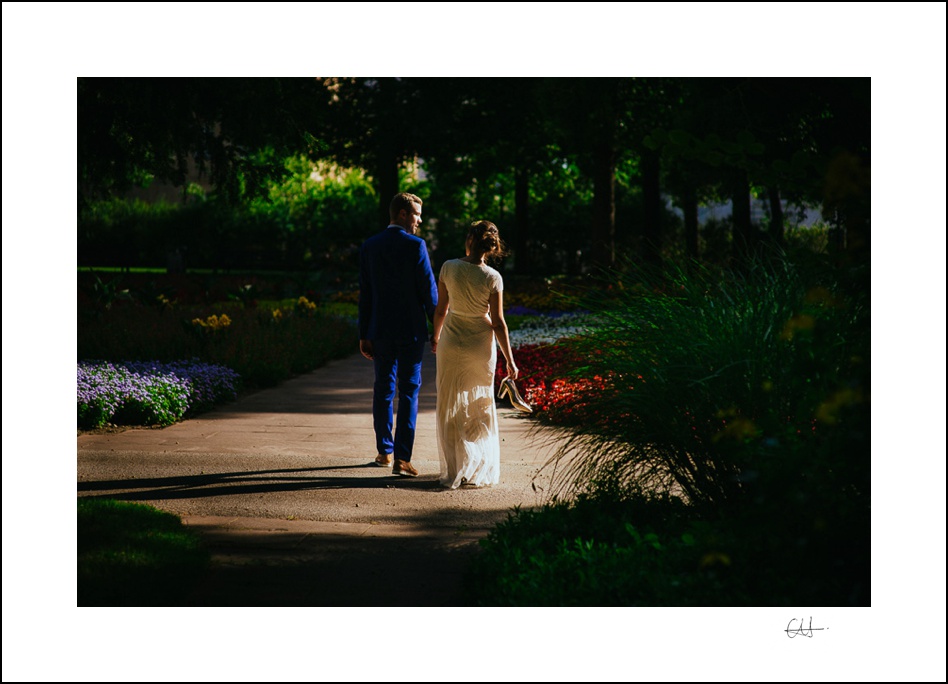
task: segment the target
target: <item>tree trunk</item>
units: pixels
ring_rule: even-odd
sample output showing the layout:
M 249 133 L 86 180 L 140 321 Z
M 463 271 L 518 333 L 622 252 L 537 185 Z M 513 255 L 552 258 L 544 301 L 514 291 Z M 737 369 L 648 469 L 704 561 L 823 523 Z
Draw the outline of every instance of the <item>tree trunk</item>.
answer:
M 594 187 L 592 239 L 592 259 L 595 264 L 604 267 L 611 267 L 615 260 L 615 181 L 616 151 L 611 142 L 598 145 L 594 154 L 594 171 L 593 175 Z
M 529 244 L 529 174 L 519 167 L 515 172 L 515 219 L 516 231 L 514 251 L 515 259 L 515 270 L 518 274 L 529 275 L 532 271 L 532 263 Z
M 689 185 L 686 190 L 682 199 L 683 205 L 685 241 L 686 254 L 690 259 L 699 260 L 699 255 L 698 201 L 696 193 L 693 186 Z
M 770 186 L 768 191 L 771 213 L 771 222 L 769 232 L 769 237 L 772 244 L 783 247 L 784 243 L 784 216 L 781 204 L 779 189 L 775 186 Z
M 751 214 L 750 187 L 745 172 L 740 172 L 734 183 L 732 191 L 732 221 L 733 225 L 732 242 L 732 252 L 734 257 L 739 263 L 745 261 L 747 256 L 752 253 L 753 245 Z
M 379 196 L 379 231 L 390 223 L 389 209 L 392 199 L 399 191 L 399 166 L 400 162 L 397 157 L 389 156 L 379 159 L 377 177 L 377 185 Z
M 657 152 L 649 150 L 644 152 L 641 160 L 643 197 L 644 201 L 643 258 L 647 264 L 657 266 L 661 265 L 662 235 L 662 217 L 664 209 L 661 195 L 660 182 L 660 160 Z

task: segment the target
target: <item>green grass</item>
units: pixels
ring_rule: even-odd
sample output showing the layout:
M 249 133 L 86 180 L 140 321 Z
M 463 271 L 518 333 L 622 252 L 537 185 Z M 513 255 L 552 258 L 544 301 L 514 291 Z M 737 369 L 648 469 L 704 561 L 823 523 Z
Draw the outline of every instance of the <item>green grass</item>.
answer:
M 77 501 L 77 606 L 180 606 L 207 568 L 209 556 L 198 537 L 182 525 L 180 518 L 147 505 L 81 497 Z

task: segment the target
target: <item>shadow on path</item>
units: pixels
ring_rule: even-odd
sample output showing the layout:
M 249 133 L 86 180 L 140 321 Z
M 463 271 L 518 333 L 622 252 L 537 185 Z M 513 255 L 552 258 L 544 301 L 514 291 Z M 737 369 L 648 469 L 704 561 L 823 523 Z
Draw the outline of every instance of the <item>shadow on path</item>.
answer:
M 187 498 L 302 491 L 320 489 L 381 489 L 394 487 L 438 491 L 444 491 L 436 476 L 421 476 L 414 478 L 395 476 L 385 477 L 382 469 L 374 465 L 349 465 L 305 468 L 296 468 L 175 476 L 160 478 L 138 478 L 98 481 L 82 481 L 77 484 L 77 490 L 95 498 L 113 498 L 132 501 L 142 500 Z M 336 472 L 346 470 L 370 471 L 374 477 L 343 477 L 314 475 L 321 472 Z M 90 492 L 109 492 L 95 495 Z
M 415 479 L 396 476 L 370 462 L 376 456 L 371 416 L 372 365 L 356 355 L 163 430 L 130 430 L 115 434 L 78 436 L 77 495 L 142 502 L 177 515 L 203 539 L 211 555 L 211 565 L 197 587 L 181 600 L 188 606 L 469 606 L 462 579 L 482 540 L 516 508 L 541 506 L 548 477 L 535 477 L 548 449 L 530 440 L 526 425 L 506 410 L 501 428 L 501 480 L 494 488 L 446 490 L 438 483 L 439 461 L 434 413 L 436 363 L 430 352 L 424 366 L 413 462 L 422 474 Z M 367 624 L 364 638 L 378 638 Z
M 298 534 L 265 530 L 265 541 L 250 533 L 244 539 L 232 529 L 220 536 L 212 529 L 199 530 L 211 553 L 212 561 L 206 574 L 182 602 L 182 606 L 321 606 L 326 607 L 469 606 L 464 589 L 464 572 L 477 551 L 477 536 L 459 532 L 456 536 L 383 537 L 330 533 L 313 534 L 301 539 Z
M 420 523 L 413 533 L 397 526 L 237 518 L 185 518 L 185 524 L 200 535 L 211 554 L 211 563 L 204 577 L 182 601 L 182 606 L 219 606 L 422 607 L 471 605 L 464 584 L 464 574 L 478 549 L 478 541 L 487 535 L 487 529 L 449 529 L 435 530 Z

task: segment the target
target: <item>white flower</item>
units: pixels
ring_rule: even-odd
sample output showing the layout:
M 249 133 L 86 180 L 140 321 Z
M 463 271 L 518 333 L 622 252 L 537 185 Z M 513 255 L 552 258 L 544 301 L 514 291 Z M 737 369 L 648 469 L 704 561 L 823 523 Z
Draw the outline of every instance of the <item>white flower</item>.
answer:
M 510 332 L 511 347 L 516 347 L 537 344 L 552 344 L 563 338 L 574 337 L 583 334 L 596 323 L 595 318 L 589 314 L 583 313 L 571 313 L 556 317 L 540 316 L 533 316 L 522 319 L 519 329 Z

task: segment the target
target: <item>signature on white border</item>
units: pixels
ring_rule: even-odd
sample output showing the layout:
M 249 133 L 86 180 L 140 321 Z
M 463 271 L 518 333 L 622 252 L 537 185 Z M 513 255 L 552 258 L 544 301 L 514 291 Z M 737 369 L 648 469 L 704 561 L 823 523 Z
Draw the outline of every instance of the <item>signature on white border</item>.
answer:
M 814 628 L 812 625 L 812 616 L 809 616 L 809 623 L 805 623 L 803 618 L 794 618 L 790 620 L 786 629 L 784 630 L 789 638 L 804 637 L 813 638 L 815 632 L 828 630 L 828 628 Z

